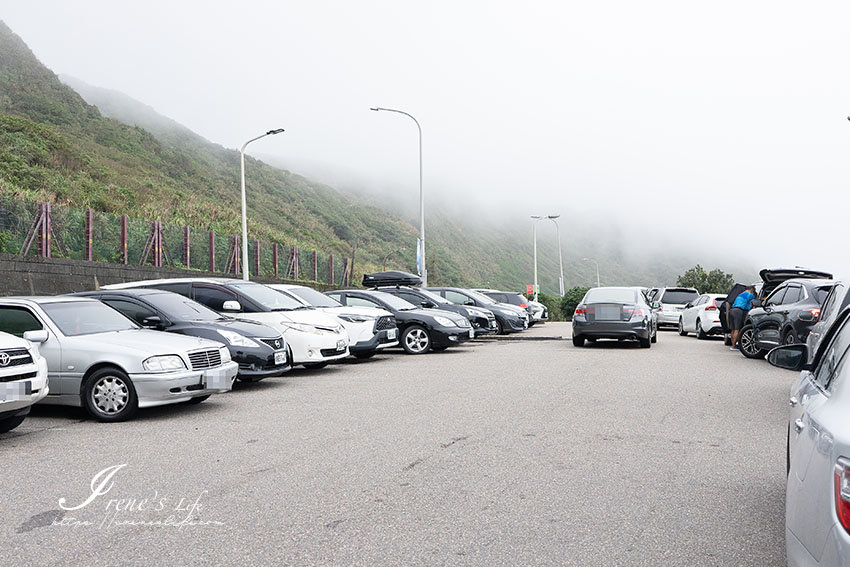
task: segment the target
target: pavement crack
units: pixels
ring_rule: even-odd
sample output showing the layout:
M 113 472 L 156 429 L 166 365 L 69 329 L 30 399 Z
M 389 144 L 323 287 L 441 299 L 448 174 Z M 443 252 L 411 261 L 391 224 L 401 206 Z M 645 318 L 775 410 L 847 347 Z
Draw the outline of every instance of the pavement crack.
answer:
M 411 470 L 418 465 L 422 463 L 425 459 L 424 458 L 420 458 L 415 460 L 407 465 L 401 470 L 405 471 L 409 471 Z
M 441 448 L 445 449 L 457 443 L 465 440 L 469 438 L 469 436 L 460 436 L 462 437 L 457 437 L 452 439 L 450 442 L 441 444 Z

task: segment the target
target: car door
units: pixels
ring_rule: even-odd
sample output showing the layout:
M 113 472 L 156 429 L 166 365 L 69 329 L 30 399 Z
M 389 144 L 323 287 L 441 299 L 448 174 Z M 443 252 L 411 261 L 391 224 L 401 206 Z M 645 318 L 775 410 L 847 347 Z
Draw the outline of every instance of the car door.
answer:
M 460 305 L 465 305 L 470 304 L 474 305 L 475 303 L 471 298 L 462 293 L 451 290 L 445 290 L 444 297 L 449 301 L 455 304 Z
M 24 332 L 38 330 L 48 330 L 48 340 L 39 345 L 39 353 L 47 360 L 49 385 L 49 395 L 56 395 L 67 392 L 67 372 L 63 373 L 62 362 L 62 348 L 55 328 L 47 323 L 46 319 L 29 307 L 16 305 L 1 305 L 0 310 L 0 330 L 19 337 L 23 337 Z
M 820 559 L 826 539 L 833 522 L 832 502 L 834 455 L 832 454 L 834 434 L 829 425 L 830 418 L 837 415 L 835 409 L 829 407 L 830 399 L 839 380 L 846 372 L 850 349 L 850 320 L 845 316 L 838 330 L 820 355 L 811 372 L 803 372 L 791 400 L 789 440 L 790 467 L 787 490 L 786 511 L 787 526 L 816 559 Z
M 805 289 L 799 284 L 789 284 L 781 305 L 776 308 L 774 312 L 776 317 L 778 337 L 780 342 L 784 339 L 783 335 L 797 315 L 799 310 L 800 305 L 804 303 L 807 296 Z
M 695 332 L 695 323 L 701 308 L 706 302 L 708 296 L 702 295 L 697 300 L 695 303 L 685 309 L 682 314 L 683 326 L 684 329 L 689 332 Z
M 753 324 L 754 332 L 754 338 L 758 346 L 763 349 L 769 349 L 779 345 L 779 327 L 781 315 L 775 311 L 781 308 L 782 302 L 786 292 L 787 286 L 781 285 L 766 298 L 762 307 L 754 307 L 750 312 L 749 317 Z

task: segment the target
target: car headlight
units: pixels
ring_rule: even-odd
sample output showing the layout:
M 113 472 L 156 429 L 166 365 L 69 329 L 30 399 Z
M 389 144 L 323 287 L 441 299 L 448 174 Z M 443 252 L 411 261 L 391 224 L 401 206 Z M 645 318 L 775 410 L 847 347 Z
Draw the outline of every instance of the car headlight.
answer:
M 182 358 L 176 355 L 159 355 L 157 356 L 153 356 L 143 361 L 142 365 L 145 370 L 151 372 L 166 372 L 186 369 L 186 366 L 183 361 Z
M 336 316 L 337 317 L 348 322 L 356 323 L 372 321 L 378 318 L 373 316 L 368 315 L 352 314 L 341 314 Z
M 253 348 L 257 348 L 261 345 L 251 339 L 233 331 L 223 330 L 217 330 L 217 333 L 223 337 L 229 345 Z
M 502 309 L 499 310 L 499 311 L 502 315 L 511 316 L 515 316 L 519 317 L 520 316 L 516 313 L 508 310 Z
M 456 326 L 454 322 L 451 320 L 447 318 L 440 316 L 435 316 L 434 319 L 437 323 L 443 326 L 448 327 Z
M 320 335 L 324 332 L 314 326 L 307 324 L 290 322 L 288 321 L 283 321 L 282 324 L 289 329 L 297 330 L 298 331 L 313 334 Z
M 221 347 L 220 352 L 221 350 L 221 357 L 222 363 L 227 363 L 231 361 L 232 359 L 231 353 L 227 347 Z

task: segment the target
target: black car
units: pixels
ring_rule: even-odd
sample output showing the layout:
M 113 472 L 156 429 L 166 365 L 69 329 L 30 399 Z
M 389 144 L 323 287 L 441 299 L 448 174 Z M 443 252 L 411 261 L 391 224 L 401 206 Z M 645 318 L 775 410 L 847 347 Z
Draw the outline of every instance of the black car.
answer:
M 384 292 L 401 298 L 414 305 L 452 312 L 465 317 L 470 321 L 476 336 L 496 333 L 498 327 L 495 315 L 490 310 L 471 306 L 457 305 L 438 295 L 425 289 L 400 286 L 375 287 L 375 290 Z
M 594 344 L 598 339 L 637 340 L 642 348 L 650 348 L 652 343 L 657 342 L 657 322 L 650 305 L 646 301 L 645 295 L 633 288 L 621 287 L 598 287 L 589 290 L 576 308 L 572 320 L 572 339 L 574 346 L 581 347 L 588 341 Z
M 748 312 L 739 339 L 741 353 L 748 358 L 762 358 L 775 346 L 806 342 L 809 332 L 816 322 L 820 313 L 822 304 L 835 283 L 829 280 L 819 279 L 791 279 L 782 283 L 771 292 L 762 303 L 759 299 L 753 300 L 753 308 Z
M 420 308 L 399 297 L 381 291 L 367 290 L 337 290 L 324 293 L 342 304 L 349 306 L 375 307 L 389 311 L 394 315 L 399 329 L 401 347 L 409 354 L 424 354 L 432 350 L 438 352 L 468 340 L 474 335 L 474 331 L 466 317 L 445 311 Z
M 490 289 L 475 289 L 472 291 L 476 291 L 489 297 L 498 303 L 504 303 L 513 305 L 526 310 L 529 315 L 529 321 L 530 323 L 533 316 L 533 310 L 526 297 L 520 294 L 516 293 Z
M 78 293 L 74 295 L 98 299 L 128 317 L 142 327 L 209 339 L 223 343 L 228 347 L 233 360 L 239 364 L 238 378 L 243 381 L 258 381 L 266 377 L 279 376 L 291 368 L 290 362 L 287 358 L 287 346 L 282 336 L 272 328 L 259 323 L 222 316 L 207 307 L 176 293 L 154 289 L 129 289 L 117 291 L 106 290 Z
M 821 306 L 821 311 L 816 323 L 812 328 L 806 341 L 808 346 L 809 360 L 811 362 L 817 352 L 821 342 L 834 322 L 838 317 L 850 304 L 850 293 L 848 293 L 848 287 L 844 281 L 837 281 L 832 288 Z
M 832 279 L 832 274 L 825 272 L 800 268 L 786 269 L 764 269 L 759 272 L 760 281 L 754 285 L 756 292 L 756 297 L 759 301 L 763 301 L 782 283 L 793 278 L 814 279 Z M 725 301 L 719 307 L 721 325 L 727 347 L 731 344 L 731 332 L 728 314 L 730 308 L 739 294 L 743 292 L 748 286 L 740 283 L 735 283 L 728 293 Z
M 528 328 L 528 314 L 524 309 L 508 304 L 497 302 L 487 296 L 469 289 L 450 287 L 428 287 L 427 289 L 456 304 L 474 306 L 492 311 L 497 321 L 497 334 L 505 334 L 522 331 Z

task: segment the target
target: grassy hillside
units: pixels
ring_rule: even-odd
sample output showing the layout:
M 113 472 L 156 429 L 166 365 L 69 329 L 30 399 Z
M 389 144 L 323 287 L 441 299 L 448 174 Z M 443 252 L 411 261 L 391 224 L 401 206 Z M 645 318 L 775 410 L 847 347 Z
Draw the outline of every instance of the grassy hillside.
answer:
M 77 92 L 40 63 L 20 38 L 0 21 L 0 197 L 38 200 L 190 226 L 200 230 L 212 229 L 223 234 L 239 233 L 239 153 L 208 141 L 124 94 L 91 87 L 66 76 Z M 343 194 L 327 186 L 248 157 L 249 179 L 249 236 L 350 257 L 356 247 L 355 282 L 366 271 L 379 270 L 383 256 L 404 246 L 406 253 L 391 260 L 391 267 L 413 269 L 415 258 L 416 220 L 403 218 L 360 196 Z M 443 211 L 431 206 L 428 219 L 428 266 L 432 284 L 485 285 L 519 290 L 531 281 L 530 225 L 469 227 L 463 211 Z M 650 284 L 675 280 L 675 275 L 697 262 L 674 260 L 637 262 L 624 256 L 617 247 L 603 248 L 567 229 L 563 238 L 567 286 L 585 284 L 595 279 L 595 267 L 578 259 L 589 254 L 601 261 L 604 283 Z M 557 253 L 554 243 L 540 239 L 540 282 L 548 292 L 557 289 Z

